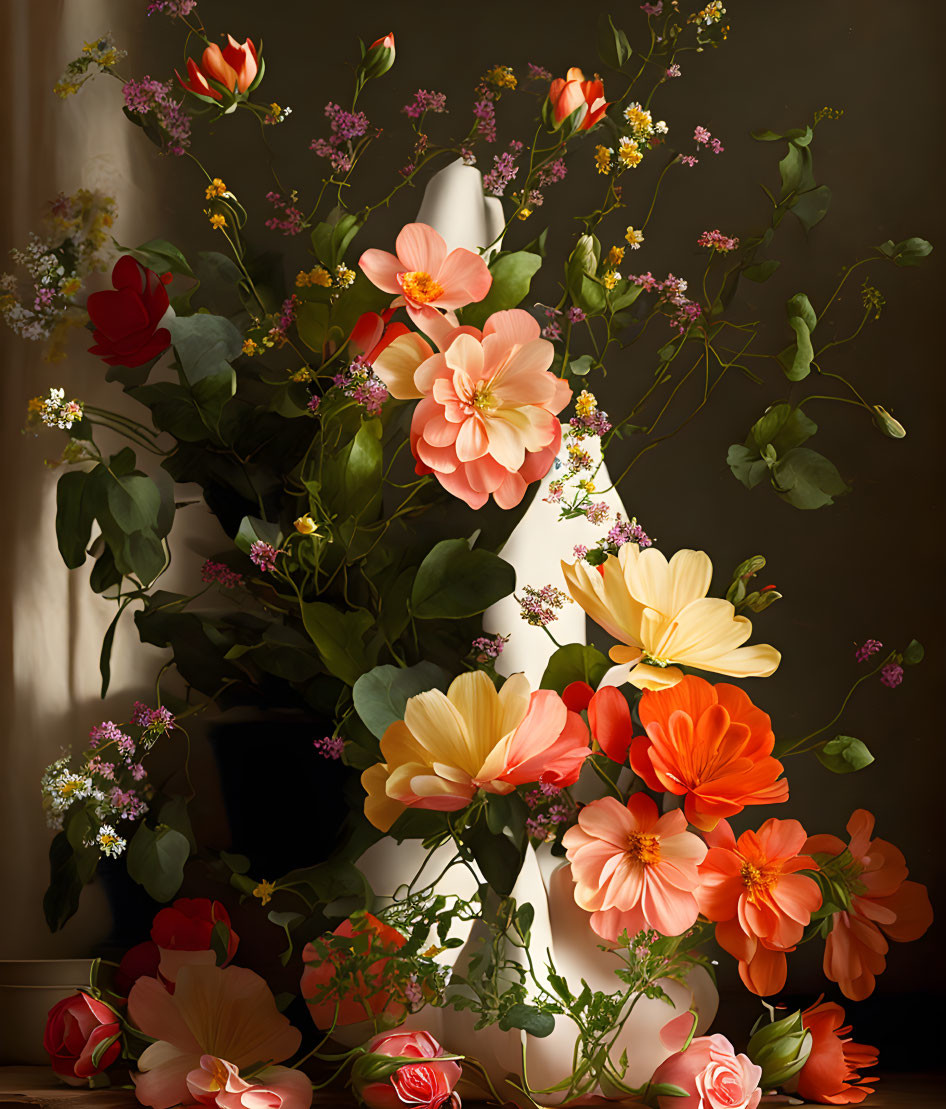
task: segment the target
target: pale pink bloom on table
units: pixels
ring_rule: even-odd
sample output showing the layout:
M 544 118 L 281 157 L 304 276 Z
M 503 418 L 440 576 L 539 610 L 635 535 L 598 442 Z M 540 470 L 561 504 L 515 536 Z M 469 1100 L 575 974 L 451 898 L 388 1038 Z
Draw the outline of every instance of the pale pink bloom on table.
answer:
M 541 781 L 562 787 L 576 782 L 583 762 L 590 752 L 588 732 L 579 715 L 568 710 L 558 694 L 547 689 L 532 693 L 524 674 L 510 676 L 499 691 L 483 670 L 457 676 L 445 694 L 435 688 L 408 699 L 404 719 L 390 724 L 381 740 L 382 761 L 364 771 L 361 782 L 366 791 L 365 814 L 370 823 L 386 832 L 406 807 L 453 812 L 467 807 L 477 790 L 501 794 L 511 793 L 517 785 Z
M 483 299 L 490 289 L 492 278 L 486 263 L 478 254 L 464 248 L 457 248 L 448 253 L 445 241 L 435 229 L 422 222 L 405 225 L 397 236 L 395 255 L 378 249 L 365 250 L 359 261 L 360 268 L 375 286 L 398 297 L 391 306 L 405 305 L 410 316 L 419 327 L 436 314 L 433 309 L 442 309 L 448 313 L 455 325 L 454 310 Z
M 723 1035 L 715 1034 L 711 1036 L 695 1038 L 686 1049 L 671 1056 L 658 1067 L 651 1080 L 652 1084 L 665 1083 L 677 1086 L 687 1091 L 687 1096 L 660 1096 L 657 1101 L 661 1109 L 756 1109 L 763 1095 L 759 1085 L 763 1068 L 752 1063 L 746 1055 L 736 1055 L 732 1045 Z
M 418 335 L 401 336 L 389 345 L 375 362 L 375 371 L 398 399 L 421 398 L 412 418 L 411 445 L 419 473 L 433 473 L 442 486 L 474 508 L 482 507 L 491 495 L 502 509 L 519 504 L 529 484 L 548 473 L 560 445 L 562 431 L 557 416 L 572 396 L 568 384 L 548 371 L 555 353 L 551 343 L 541 338 L 539 325 L 526 311 L 516 309 L 495 313 L 487 320 L 482 333 L 470 326 L 448 331 L 441 323 L 433 337 L 443 353 L 437 353 Z
M 805 849 L 810 853 L 837 856 L 849 849 L 851 862 L 843 869 L 852 893 L 850 909 L 833 914 L 831 931 L 827 938 L 824 959 L 824 971 L 828 978 L 838 983 L 845 996 L 853 1000 L 863 1000 L 873 992 L 876 976 L 885 970 L 888 945 L 885 936 L 899 942 L 913 941 L 923 935 L 932 923 L 933 913 L 926 887 L 919 883 L 906 880 L 909 872 L 902 852 L 887 841 L 872 838 L 875 818 L 868 810 L 857 809 L 846 826 L 851 839 L 848 845 L 833 835 L 815 835 L 806 840 Z
M 601 798 L 581 808 L 577 825 L 567 830 L 562 841 L 572 866 L 576 904 L 592 914 L 590 925 L 598 935 L 613 942 L 625 929 L 630 937 L 649 928 L 668 936 L 680 935 L 694 923 L 699 912 L 695 893 L 699 885 L 698 867 L 708 851 L 700 838 L 686 831 L 687 819 L 678 809 L 659 816 L 655 802 L 643 793 L 632 794 L 626 806 L 613 797 Z
M 181 966 L 173 996 L 157 978 L 139 977 L 128 998 L 129 1022 L 154 1041 L 141 1053 L 133 1080 L 138 1101 L 155 1109 L 167 1109 L 180 1104 L 194 1104 L 187 1082 L 193 1071 L 201 1070 L 201 1057 L 210 1056 L 229 1062 L 235 1069 L 263 1061 L 282 1062 L 298 1049 L 302 1036 L 277 1009 L 266 981 L 245 967 Z M 245 1103 L 247 1109 L 263 1108 Z

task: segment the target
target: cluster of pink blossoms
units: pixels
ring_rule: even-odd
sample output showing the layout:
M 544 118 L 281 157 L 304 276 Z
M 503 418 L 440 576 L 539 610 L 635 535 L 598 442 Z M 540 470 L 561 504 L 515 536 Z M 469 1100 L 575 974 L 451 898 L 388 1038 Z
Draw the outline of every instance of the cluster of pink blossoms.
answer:
M 649 272 L 638 276 L 628 275 L 628 282 L 642 286 L 647 292 L 656 292 L 659 298 L 658 304 L 669 309 L 668 315 L 677 332 L 681 334 L 700 317 L 702 311 L 699 304 L 688 299 L 685 295 L 688 286 L 686 280 L 670 274 L 660 282 Z
M 363 112 L 348 112 L 332 101 L 325 106 L 324 113 L 330 123 L 330 134 L 328 138 L 313 139 L 310 144 L 310 148 L 316 155 L 329 160 L 335 172 L 344 173 L 351 169 L 351 144 L 353 140 L 363 137 L 367 132 L 370 125 L 368 118 Z
M 266 194 L 266 199 L 276 208 L 276 214 L 265 221 L 265 226 L 271 230 L 278 230 L 283 234 L 289 236 L 301 233 L 306 226 L 304 214 L 294 203 L 295 197 L 285 198 L 275 191 L 271 191 Z
M 374 372 L 371 365 L 362 356 L 358 356 L 350 364 L 347 370 L 335 375 L 332 382 L 347 396 L 363 407 L 369 416 L 377 416 L 390 395 L 386 385 Z
M 252 562 L 263 572 L 270 572 L 275 569 L 277 556 L 280 552 L 278 548 L 261 540 L 257 540 L 251 545 L 249 556 Z
M 190 142 L 191 120 L 178 101 L 174 99 L 172 82 L 164 82 L 145 76 L 141 81 L 131 80 L 125 83 L 122 90 L 126 108 L 130 112 L 143 117 L 151 114 L 165 137 L 165 152 L 179 156 L 183 155 Z
M 412 102 L 402 107 L 401 111 L 412 119 L 417 119 L 429 111 L 439 115 L 447 112 L 446 101 L 446 95 L 443 93 L 419 89 L 415 94 Z
M 706 147 L 715 154 L 723 153 L 724 148 L 720 140 L 712 136 L 709 130 L 701 125 L 696 125 L 694 132 L 693 139 L 700 146 Z M 679 162 L 693 168 L 699 160 L 697 155 L 679 155 Z M 668 77 L 671 75 L 668 69 Z
M 522 591 L 522 596 L 516 598 L 520 606 L 522 618 L 531 626 L 546 627 L 558 618 L 558 611 L 571 599 L 566 593 L 549 584 L 540 588 L 526 585 Z
M 523 150 L 523 143 L 513 139 L 506 151 L 494 156 L 494 167 L 483 177 L 483 187 L 490 196 L 503 197 L 506 186 L 517 176 L 519 169 L 516 160 Z
M 739 245 L 739 238 L 734 236 L 726 236 L 717 229 L 711 231 L 707 230 L 702 233 L 697 241 L 698 246 L 709 248 L 720 253 L 730 252 L 737 249 Z
M 313 748 L 323 757 L 332 760 L 337 760 L 341 758 L 344 749 L 345 741 L 343 737 L 337 736 L 327 736 L 313 740 Z
M 500 656 L 509 637 L 500 635 L 494 636 L 481 636 L 474 639 L 471 645 L 471 653 L 476 656 L 476 661 L 481 663 L 496 659 Z
M 218 584 L 227 589 L 232 589 L 242 584 L 243 580 L 243 575 L 222 563 L 206 560 L 202 567 L 201 574 L 202 581 L 207 584 Z

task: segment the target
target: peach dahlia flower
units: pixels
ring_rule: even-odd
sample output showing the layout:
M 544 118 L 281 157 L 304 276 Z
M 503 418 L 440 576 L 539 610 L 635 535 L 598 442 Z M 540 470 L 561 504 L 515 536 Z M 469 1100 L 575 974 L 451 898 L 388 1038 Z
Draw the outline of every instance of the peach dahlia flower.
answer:
M 590 750 L 587 728 L 579 715 L 568 710 L 557 693 L 546 689 L 532 693 L 524 674 L 511 675 L 498 692 L 489 677 L 481 670 L 457 676 L 445 693 L 433 689 L 409 698 L 403 720 L 390 724 L 380 742 L 384 761 L 364 770 L 361 781 L 366 791 L 365 816 L 376 827 L 385 833 L 406 807 L 452 812 L 466 807 L 478 789 L 500 794 L 510 793 L 517 785 L 543 780 L 558 786 L 573 785 Z
M 809 838 L 804 848 L 810 853 L 837 856 L 849 849 L 851 860 L 844 869 L 844 877 L 850 884 L 852 895 L 850 909 L 834 914 L 825 949 L 824 971 L 828 978 L 838 983 L 845 996 L 853 1000 L 863 1000 L 873 992 L 876 976 L 886 968 L 887 937 L 900 942 L 912 941 L 923 935 L 932 923 L 933 914 L 926 886 L 906 879 L 909 872 L 902 852 L 887 841 L 872 838 L 875 818 L 868 810 L 857 809 L 846 826 L 851 839 L 848 845 L 833 835 L 817 835 Z
M 752 633 L 751 621 L 737 614 L 731 602 L 707 596 L 712 576 L 712 563 L 705 551 L 679 550 L 669 560 L 655 547 L 640 550 L 635 543 L 627 543 L 598 568 L 581 561 L 572 565 L 562 562 L 562 568 L 570 594 L 596 623 L 624 645 L 612 647 L 609 655 L 615 663 L 629 665 L 628 682 L 642 689 L 661 689 L 675 685 L 683 678 L 679 665 L 735 677 L 770 676 L 780 663 L 780 653 L 769 645 L 742 646 Z
M 748 989 L 762 997 L 783 989 L 787 971 L 786 954 L 800 941 L 811 914 L 822 905 L 821 889 L 813 879 L 797 871 L 818 869 L 816 861 L 800 852 L 805 848 L 806 834 L 798 820 L 768 819 L 756 832 L 746 830 L 737 841 L 727 821 L 722 819 L 715 830 L 704 834 L 710 848 L 700 868 L 701 883 L 697 895 L 700 912 L 716 925 L 716 939 L 720 946 L 739 961 L 739 974 Z
M 561 426 L 556 416 L 572 397 L 569 385 L 548 371 L 554 352 L 551 343 L 541 338 L 539 323 L 524 310 L 512 309 L 490 315 L 482 332 L 469 326 L 450 330 L 440 322 L 432 331 L 441 352 L 437 353 L 417 334 L 399 336 L 375 359 L 374 370 L 396 399 L 421 399 L 414 411 L 411 429 L 411 445 L 419 473 L 433 473 L 444 488 L 474 508 L 482 507 L 491 495 L 502 509 L 519 504 L 529 484 L 543 477 L 551 467 L 561 442 Z
M 699 912 L 695 892 L 699 884 L 698 867 L 706 855 L 706 846 L 698 836 L 688 832 L 685 815 L 677 809 L 660 816 L 654 801 L 642 792 L 631 795 L 626 806 L 612 796 L 590 802 L 580 810 L 577 824 L 566 831 L 563 840 L 575 884 L 575 902 L 592 915 L 590 923 L 596 934 L 614 942 L 625 929 L 631 937 L 648 928 L 669 936 L 679 935 L 694 923 Z
M 382 290 L 397 295 L 391 306 L 405 305 L 409 315 L 420 326 L 437 315 L 436 308 L 450 313 L 452 323 L 456 324 L 453 310 L 483 299 L 491 288 L 492 276 L 486 263 L 479 255 L 465 248 L 456 248 L 448 253 L 444 239 L 434 228 L 422 223 L 413 223 L 404 226 L 396 238 L 395 254 L 372 248 L 364 251 L 358 264 L 371 283 Z
M 631 766 L 652 790 L 686 796 L 684 811 L 690 823 L 703 830 L 712 830 L 721 818 L 737 814 L 744 806 L 788 801 L 788 784 L 781 776 L 783 765 L 772 756 L 774 737 L 769 716 L 755 706 L 740 688 L 727 684 L 713 685 L 698 676 L 688 675 L 670 689 L 644 692 L 637 709 L 647 735 L 635 738 L 631 748 Z

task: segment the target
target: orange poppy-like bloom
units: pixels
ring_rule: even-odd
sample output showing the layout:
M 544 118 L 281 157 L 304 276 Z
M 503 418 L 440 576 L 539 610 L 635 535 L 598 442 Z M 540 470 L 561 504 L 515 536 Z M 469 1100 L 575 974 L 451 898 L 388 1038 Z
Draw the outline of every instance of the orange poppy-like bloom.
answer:
M 702 830 L 713 830 L 720 818 L 733 816 L 748 805 L 788 801 L 788 782 L 779 778 L 784 767 L 772 755 L 774 737 L 769 716 L 758 708 L 740 688 L 727 684 L 713 685 L 700 677 L 688 675 L 671 688 L 643 693 L 638 711 L 647 735 L 635 738 L 631 748 L 631 767 L 651 789 L 686 796 L 684 810 L 689 822 Z
M 838 983 L 845 996 L 853 1000 L 863 1000 L 873 992 L 876 976 L 885 970 L 888 945 L 885 936 L 899 942 L 912 941 L 922 936 L 932 923 L 933 914 L 926 886 L 906 879 L 909 872 L 902 851 L 886 841 L 871 838 L 876 818 L 867 810 L 857 809 L 846 826 L 851 838 L 847 847 L 837 836 L 819 835 L 809 837 L 805 849 L 812 854 L 838 856 L 848 849 L 851 860 L 844 865 L 841 876 L 851 895 L 851 908 L 834 914 L 825 949 L 824 970 L 828 978 Z
M 800 941 L 811 914 L 822 905 L 822 894 L 817 882 L 797 871 L 819 869 L 814 859 L 800 853 L 806 845 L 806 832 L 798 821 L 771 818 L 755 832 L 747 831 L 736 839 L 727 821 L 722 819 L 715 830 L 704 834 L 710 848 L 700 869 L 700 886 L 696 894 L 701 914 L 717 923 L 716 938 L 720 946 L 739 961 L 739 974 L 748 989 L 763 997 L 783 988 L 788 970 L 785 955 Z
M 225 97 L 219 85 L 232 97 L 243 96 L 253 88 L 262 74 L 254 42 L 248 38 L 241 44 L 228 34 L 228 45 L 222 49 L 216 44 L 210 44 L 204 51 L 199 65 L 191 58 L 187 59 L 188 81 L 176 73 L 181 86 L 202 98 L 223 101 Z M 218 88 L 210 83 L 215 82 Z
M 579 811 L 578 824 L 568 829 L 562 840 L 572 867 L 576 904 L 592 913 L 590 924 L 597 934 L 612 942 L 625 930 L 631 938 L 642 930 L 653 929 L 667 936 L 680 935 L 695 922 L 699 910 L 695 894 L 700 880 L 698 866 L 706 854 L 706 847 L 700 838 L 686 830 L 687 820 L 679 809 L 660 815 L 655 802 L 644 793 L 634 793 L 625 805 L 612 796 L 590 802 Z
M 600 79 L 586 80 L 582 70 L 576 66 L 568 70 L 565 78 L 556 78 L 551 83 L 549 94 L 549 102 L 551 106 L 554 126 L 557 130 L 572 113 L 579 109 L 583 109 L 576 130 L 589 130 L 603 117 L 609 105 L 605 100 L 603 83 Z
M 848 1037 L 852 1026 L 844 1026 L 845 1014 L 843 1008 L 835 1003 L 827 1002 L 811 1006 L 802 1012 L 802 1024 L 812 1035 L 811 1051 L 805 1064 L 792 1084 L 794 1091 L 807 1101 L 833 1105 L 859 1104 L 875 1090 L 860 1083 L 875 1081 L 873 1077 L 861 1077 L 859 1072 L 876 1067 L 879 1051 L 874 1047 L 853 1042 Z

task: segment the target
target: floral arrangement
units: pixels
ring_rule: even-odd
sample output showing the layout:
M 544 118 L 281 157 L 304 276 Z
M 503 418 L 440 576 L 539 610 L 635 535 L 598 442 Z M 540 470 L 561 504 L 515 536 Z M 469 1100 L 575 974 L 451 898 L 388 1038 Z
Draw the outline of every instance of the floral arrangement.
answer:
M 65 752 L 44 774 L 41 793 L 54 831 L 46 919 L 61 928 L 103 856 L 125 860 L 128 873 L 160 905 L 149 937 L 50 1013 L 45 1042 L 56 1073 L 72 1084 L 130 1080 L 142 1105 L 307 1109 L 315 1088 L 345 1083 L 367 1107 L 459 1105 L 460 1091 L 525 1106 L 610 1100 L 665 1109 L 754 1109 L 768 1090 L 839 1105 L 866 1097 L 878 1050 L 852 1042 L 841 1004 L 817 999 L 798 1013 L 763 1012 L 741 1051 L 710 1029 L 715 948 L 736 961 L 745 989 L 763 999 L 781 994 L 798 944 L 823 943 L 825 976 L 850 1001 L 868 997 L 886 964 L 888 942 L 918 939 L 932 922 L 928 895 L 864 809 L 812 833 L 781 814 L 732 827 L 748 807 L 787 804 L 786 759 L 811 753 L 831 772 L 854 773 L 874 760 L 865 742 L 836 731 L 853 691 L 871 678 L 891 688 L 924 656 L 921 645 L 863 644 L 838 714 L 799 739 L 782 736 L 764 709 L 765 693 L 729 682 L 775 675 L 781 658 L 752 625 L 781 595 L 753 584 L 766 559 L 747 558 L 718 597 L 709 554 L 694 549 L 665 553 L 616 497 L 602 454 L 616 438 L 639 441 L 638 458 L 700 414 L 725 376 L 744 375 L 771 400 L 727 462 L 748 489 L 764 483 L 795 509 L 820 509 L 850 490 L 838 468 L 806 444 L 819 429 L 805 409 L 832 401 L 856 405 L 889 438 L 906 434 L 896 419 L 831 368 L 830 349 L 856 338 L 883 309 L 883 293 L 865 278 L 860 313 L 822 344 L 816 325 L 849 312 L 838 293 L 866 265 L 916 266 L 933 248 L 920 237 L 885 243 L 849 263 L 826 303 L 792 295 L 783 334 L 771 336 L 741 310 L 740 285 L 768 281 L 780 263 L 770 255 L 787 213 L 808 230 L 827 214 L 831 191 L 814 177 L 813 139 L 838 112 L 825 108 L 807 125 L 752 136 L 781 150 L 763 229 L 708 229 L 698 238 L 698 278 L 631 272 L 668 173 L 688 174 L 726 148 L 706 127 L 657 119 L 660 90 L 728 36 L 724 5 L 641 4 L 639 46 L 608 17 L 598 27 L 604 77 L 493 65 L 475 82 L 471 107 L 426 88 L 388 117 L 373 90 L 396 63 L 393 33 L 362 47 L 348 108 L 332 101 L 310 126 L 306 191 L 279 182 L 263 198 L 223 179 L 195 153 L 207 124 L 236 128 L 251 115 L 262 141 L 292 113 L 265 96 L 261 48 L 203 26 L 194 0 L 151 0 L 146 14 L 174 19 L 187 37 L 182 71 L 163 79 L 130 76 L 109 34 L 86 44 L 54 89 L 64 98 L 95 77 L 120 81 L 124 114 L 180 171 L 217 250 L 184 250 L 160 237 L 130 249 L 108 239 L 115 203 L 88 191 L 53 201 L 45 227 L 14 258 L 29 278 L 1 277 L 0 314 L 25 339 L 46 341 L 55 360 L 78 327 L 125 399 L 115 410 L 93 407 L 58 383 L 28 403 L 28 426 L 64 432 L 55 529 L 66 566 L 91 565 L 90 586 L 116 609 L 99 659 L 105 695 L 116 623 L 130 610 L 142 641 L 169 650 L 149 705 L 136 702 L 128 723 L 96 722 L 81 756 Z M 283 994 L 239 959 L 239 939 L 221 899 L 177 897 L 200 849 L 191 830 L 188 718 L 237 707 L 265 709 L 272 720 L 312 721 L 313 756 L 348 766 L 358 798 L 330 856 L 282 876 L 252 874 L 249 858 L 217 852 L 207 877 L 266 916 L 296 990 Z M 393 243 L 371 238 L 377 210 L 416 204 L 415 186 L 447 167 L 473 184 L 480 241 L 465 245 L 409 211 Z M 228 540 L 185 594 L 161 588 L 182 483 L 196 483 Z M 561 582 L 522 581 L 502 552 L 531 501 L 590 535 L 563 559 Z M 510 595 L 548 642 L 540 684 L 506 668 L 516 628 L 485 628 L 483 613 Z M 563 197 L 574 177 L 601 184 L 597 208 L 529 238 L 550 190 Z M 605 414 L 592 390 L 595 378 L 631 353 L 653 369 L 628 380 L 625 411 Z M 551 628 L 570 605 L 584 610 L 608 649 L 556 639 Z M 523 137 L 499 140 L 506 105 L 533 101 L 534 126 Z M 147 769 L 154 748 L 180 753 L 183 775 L 157 779 Z M 380 884 L 366 858 L 396 842 Z M 384 153 L 391 171 L 358 175 L 370 153 Z M 112 263 L 110 288 L 94 288 L 94 274 Z M 284 260 L 258 245 L 284 236 Z

